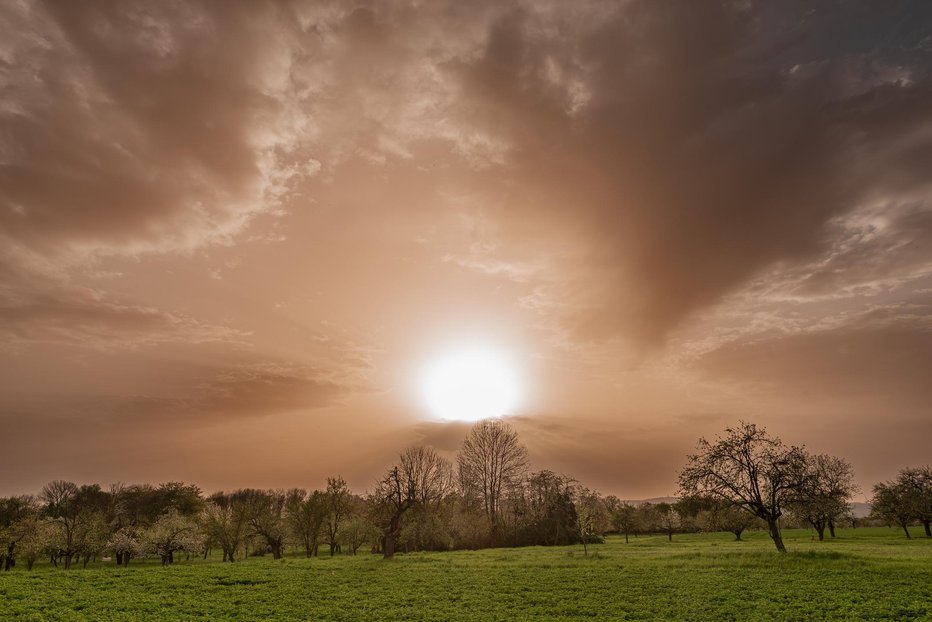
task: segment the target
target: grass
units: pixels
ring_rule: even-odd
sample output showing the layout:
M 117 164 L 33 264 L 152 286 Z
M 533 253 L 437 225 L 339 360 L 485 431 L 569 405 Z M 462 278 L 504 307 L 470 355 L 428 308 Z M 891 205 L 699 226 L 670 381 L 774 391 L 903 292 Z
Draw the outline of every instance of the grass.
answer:
M 154 563 L 136 561 L 127 569 L 101 563 L 69 572 L 38 565 L 32 574 L 20 568 L 0 575 L 0 620 L 35 621 L 62 620 L 596 620 L 932 620 L 932 540 L 915 533 L 912 541 L 892 529 L 839 530 L 839 539 L 818 543 L 807 530 L 786 531 L 788 555 L 778 555 L 765 533 L 751 533 L 744 542 L 734 542 L 729 534 L 676 535 L 671 544 L 662 536 L 632 538 L 630 545 L 615 536 L 590 549 L 590 557 L 583 556 L 581 547 L 503 549 L 468 552 L 406 554 L 387 562 L 374 555 L 324 557 L 309 560 L 296 556 L 277 561 L 260 557 L 230 564 L 197 560 L 163 568 Z

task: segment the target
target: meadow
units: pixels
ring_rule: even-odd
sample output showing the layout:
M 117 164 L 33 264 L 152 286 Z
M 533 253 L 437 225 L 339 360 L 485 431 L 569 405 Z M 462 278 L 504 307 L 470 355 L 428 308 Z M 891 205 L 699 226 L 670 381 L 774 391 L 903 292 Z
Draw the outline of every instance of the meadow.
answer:
M 932 541 L 915 528 L 912 541 L 890 528 L 839 529 L 838 539 L 819 543 L 808 530 L 786 530 L 788 554 L 777 554 L 765 532 L 751 532 L 742 543 L 729 534 L 676 535 L 671 543 L 663 536 L 641 536 L 626 544 L 621 537 L 609 537 L 604 544 L 591 546 L 588 558 L 580 546 L 402 554 L 388 561 L 371 554 L 306 559 L 296 554 L 277 561 L 263 557 L 223 564 L 213 559 L 183 561 L 167 568 L 152 560 L 136 560 L 126 569 L 102 561 L 68 572 L 40 563 L 31 573 L 20 567 L 0 575 L 0 620 L 32 621 L 105 620 L 559 620 L 932 620 Z

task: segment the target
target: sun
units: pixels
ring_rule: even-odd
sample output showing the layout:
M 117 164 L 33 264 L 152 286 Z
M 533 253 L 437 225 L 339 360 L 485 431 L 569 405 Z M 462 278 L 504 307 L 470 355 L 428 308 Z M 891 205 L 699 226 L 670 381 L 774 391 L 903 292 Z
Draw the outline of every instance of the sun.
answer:
M 433 415 L 439 419 L 461 421 L 473 421 L 512 414 L 519 401 L 520 393 L 520 383 L 515 368 L 504 354 L 492 348 L 468 348 L 451 352 L 430 364 L 421 378 L 421 391 L 426 404 Z

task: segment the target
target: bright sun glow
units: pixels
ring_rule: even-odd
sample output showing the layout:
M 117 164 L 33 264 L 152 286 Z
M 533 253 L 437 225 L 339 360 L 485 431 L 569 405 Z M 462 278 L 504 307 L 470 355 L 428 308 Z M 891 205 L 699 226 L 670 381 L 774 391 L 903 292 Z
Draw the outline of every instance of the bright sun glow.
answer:
M 514 368 L 503 354 L 492 349 L 478 348 L 454 352 L 432 363 L 422 378 L 421 389 L 428 407 L 433 414 L 440 419 L 464 421 L 473 421 L 510 414 L 517 405 L 520 392 L 520 384 Z

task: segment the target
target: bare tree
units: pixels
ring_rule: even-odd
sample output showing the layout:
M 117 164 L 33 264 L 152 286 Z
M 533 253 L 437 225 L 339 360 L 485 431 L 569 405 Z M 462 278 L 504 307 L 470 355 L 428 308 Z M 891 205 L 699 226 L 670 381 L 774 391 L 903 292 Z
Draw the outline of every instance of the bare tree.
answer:
M 499 420 L 484 420 L 474 425 L 464 442 L 458 456 L 458 469 L 461 488 L 465 499 L 480 499 L 491 526 L 493 537 L 497 537 L 503 492 L 525 476 L 528 464 L 526 448 L 520 443 L 516 431 L 506 422 Z
M 386 474 L 378 483 L 372 498 L 382 529 L 382 545 L 383 555 L 386 559 L 394 556 L 397 539 L 402 529 L 402 519 L 407 511 L 417 506 L 421 506 L 428 509 L 436 506 L 451 491 L 453 484 L 452 465 L 432 448 L 420 446 L 416 446 L 407 449 L 401 454 L 399 463 L 388 470 Z
M 807 483 L 809 477 L 804 450 L 795 446 L 787 447 L 777 438 L 769 436 L 764 429 L 742 421 L 737 428 L 726 428 L 724 437 L 719 437 L 714 444 L 700 438 L 696 453 L 688 456 L 687 465 L 679 474 L 680 491 L 686 495 L 705 495 L 729 501 L 765 521 L 777 550 L 781 552 L 786 551 L 777 522 L 782 515 L 784 505 L 791 496 Z

